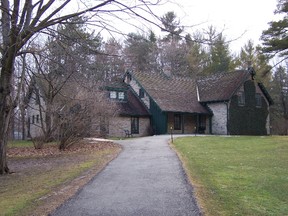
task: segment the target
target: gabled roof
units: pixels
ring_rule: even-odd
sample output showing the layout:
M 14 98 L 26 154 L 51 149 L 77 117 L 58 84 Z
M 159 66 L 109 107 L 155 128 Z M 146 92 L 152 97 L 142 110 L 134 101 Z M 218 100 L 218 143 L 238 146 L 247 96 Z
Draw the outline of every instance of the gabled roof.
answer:
M 116 79 L 108 81 L 107 81 L 103 83 L 104 89 L 108 90 L 109 91 L 121 91 L 126 92 L 126 99 L 122 101 L 117 100 L 113 101 L 117 104 L 118 111 L 118 114 L 124 116 L 150 116 L 149 112 L 144 105 L 137 97 L 129 85 L 126 84 L 123 80 L 124 79 Z
M 196 84 L 195 80 L 189 79 L 189 78 L 169 77 L 164 74 L 160 73 L 149 73 L 133 72 L 132 75 L 139 83 L 144 89 L 151 98 L 155 101 L 162 111 L 169 112 L 195 113 L 204 113 L 209 114 L 210 112 L 203 106 L 198 102 L 197 97 Z
M 239 71 L 224 73 L 219 73 L 198 79 L 197 82 L 198 89 L 199 93 L 199 102 L 211 102 L 224 101 L 228 101 L 237 90 L 251 75 L 248 70 L 237 70 Z
M 142 117 L 146 116 L 150 116 L 150 114 L 143 104 L 140 101 L 132 91 L 130 88 L 127 91 L 127 100 L 122 102 L 118 102 L 117 104 L 119 109 L 119 114 L 123 116 L 142 116 Z

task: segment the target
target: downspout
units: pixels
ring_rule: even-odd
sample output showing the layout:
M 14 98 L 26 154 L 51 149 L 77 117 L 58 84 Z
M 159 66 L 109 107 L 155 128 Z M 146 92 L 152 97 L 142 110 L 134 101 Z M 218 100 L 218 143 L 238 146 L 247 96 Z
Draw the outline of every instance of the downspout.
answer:
M 225 102 L 226 106 L 226 113 L 227 111 L 226 116 L 227 114 L 226 119 L 227 119 L 226 123 L 226 127 L 227 135 L 229 135 L 230 134 L 228 130 L 229 120 L 229 107 L 228 103 L 230 102 Z
M 181 124 L 182 130 L 182 134 L 184 134 L 185 130 L 184 126 L 185 128 L 185 124 L 184 120 L 185 122 L 184 114 L 181 115 L 182 121 L 181 119 L 182 126 Z
M 209 126 L 210 134 L 212 134 L 212 116 L 209 116 Z
M 196 120 L 196 127 L 195 134 L 199 133 L 198 132 L 199 126 L 199 113 L 197 113 Z M 200 98 L 198 86 L 196 81 L 196 88 L 197 98 L 198 102 L 200 102 Z

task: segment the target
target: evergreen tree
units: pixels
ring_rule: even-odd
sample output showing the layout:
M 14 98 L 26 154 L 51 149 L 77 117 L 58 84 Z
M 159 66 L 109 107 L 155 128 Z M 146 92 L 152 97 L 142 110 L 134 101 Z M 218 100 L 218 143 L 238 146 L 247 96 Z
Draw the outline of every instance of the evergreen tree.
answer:
M 168 41 L 177 41 L 181 40 L 181 36 L 180 35 L 183 31 L 184 30 L 182 26 L 180 24 L 180 20 L 177 19 L 177 15 L 172 11 L 168 12 L 161 17 L 161 21 L 163 25 L 163 31 L 169 32 L 168 33 L 163 39 L 163 40 Z
M 129 32 L 128 37 L 125 41 L 125 46 L 124 50 L 125 58 L 126 65 L 130 67 L 132 69 L 141 71 L 145 72 L 150 71 L 154 71 L 154 72 L 158 70 L 157 65 L 157 53 L 158 51 L 155 34 L 151 30 L 148 36 L 137 33 L 130 33 Z
M 269 63 L 269 58 L 266 56 L 261 52 L 261 48 L 258 46 L 254 46 L 254 44 L 250 39 L 241 49 L 239 56 L 237 58 L 236 62 L 236 66 L 241 69 L 247 69 L 247 68 L 252 66 L 256 72 L 256 79 L 261 82 L 263 82 L 266 86 L 268 83 L 271 79 L 271 68 L 272 68 Z
M 207 54 L 205 51 L 205 50 L 201 43 L 197 42 L 199 40 L 192 40 L 192 38 L 190 34 L 187 34 L 185 37 L 186 45 L 188 50 L 186 58 L 187 59 L 188 67 L 188 76 L 190 77 L 194 77 L 198 75 L 202 74 L 206 64 L 208 55 Z M 194 37 L 199 39 L 199 34 L 198 34 Z
M 226 41 L 226 40 L 222 33 L 218 33 L 215 28 L 216 27 L 210 26 L 207 31 L 206 34 L 207 39 L 203 39 L 208 42 L 208 61 L 204 70 L 205 75 L 206 74 L 210 74 L 222 72 L 227 72 L 233 69 L 234 69 L 233 60 L 232 56 L 230 52 L 229 45 Z
M 123 71 L 125 71 L 125 62 L 123 56 L 123 48 L 121 43 L 115 39 L 111 38 L 105 43 L 104 48 L 104 55 L 102 55 L 103 63 L 103 72 L 102 70 L 104 80 L 110 80 L 114 78 L 115 77 L 119 77 L 123 75 Z
M 270 84 L 270 93 L 274 101 L 274 105 L 271 108 L 271 115 L 272 129 L 274 134 L 278 134 L 287 135 L 288 133 L 288 73 L 287 68 L 281 66 L 276 69 L 276 70 L 273 75 L 273 78 L 271 83 Z
M 50 51 L 50 58 L 51 60 L 49 64 L 51 68 L 50 71 L 59 74 L 57 75 L 71 76 L 71 74 L 80 75 L 88 80 L 95 80 L 99 79 L 99 75 L 101 71 L 100 62 L 100 53 L 102 53 L 102 40 L 101 36 L 97 35 L 95 36 L 93 32 L 91 33 L 86 30 L 85 25 L 85 18 L 81 17 L 74 17 L 66 22 L 65 24 L 58 26 L 57 31 L 55 36 L 50 38 L 48 46 Z
M 287 17 L 288 9 L 288 0 L 278 0 L 278 3 L 277 8 L 275 12 L 277 14 L 283 14 L 284 16 L 282 20 L 277 21 L 273 21 L 269 22 L 270 26 L 267 30 L 263 31 L 261 39 L 263 40 L 263 51 L 271 56 L 277 55 L 277 54 L 281 57 L 287 57 L 288 53 L 288 38 L 287 34 L 288 22 L 288 15 Z

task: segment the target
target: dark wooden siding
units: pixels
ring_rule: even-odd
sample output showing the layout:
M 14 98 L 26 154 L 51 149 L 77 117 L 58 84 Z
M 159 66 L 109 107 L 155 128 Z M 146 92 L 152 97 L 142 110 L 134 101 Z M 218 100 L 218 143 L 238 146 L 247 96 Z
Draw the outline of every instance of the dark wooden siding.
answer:
M 238 100 L 238 96 L 234 95 L 231 99 L 229 110 L 228 129 L 228 133 L 232 135 L 267 135 L 266 121 L 268 114 L 268 106 L 266 101 L 263 96 L 261 97 L 262 101 L 262 106 L 257 108 L 256 103 L 256 89 L 254 81 L 249 80 L 244 83 L 245 105 L 239 107 Z
M 162 134 L 166 134 L 167 132 L 167 113 L 163 112 L 155 102 L 151 99 L 150 100 L 150 110 L 152 117 L 153 133 L 157 135 Z

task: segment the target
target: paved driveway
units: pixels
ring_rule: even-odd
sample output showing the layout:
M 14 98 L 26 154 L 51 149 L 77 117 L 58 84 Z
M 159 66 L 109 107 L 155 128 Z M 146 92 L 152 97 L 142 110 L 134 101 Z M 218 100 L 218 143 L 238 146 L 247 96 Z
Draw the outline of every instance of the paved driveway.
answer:
M 134 216 L 142 215 L 148 216 L 153 215 L 157 216 L 161 215 L 166 216 L 188 215 L 191 216 L 200 214 L 193 195 L 193 190 L 187 181 L 185 174 L 175 153 L 167 144 L 169 136 L 155 136 L 149 137 L 131 139 L 117 142 L 124 146 L 124 151 L 101 172 L 75 196 L 55 211 L 52 215 L 71 216 L 89 215 Z

